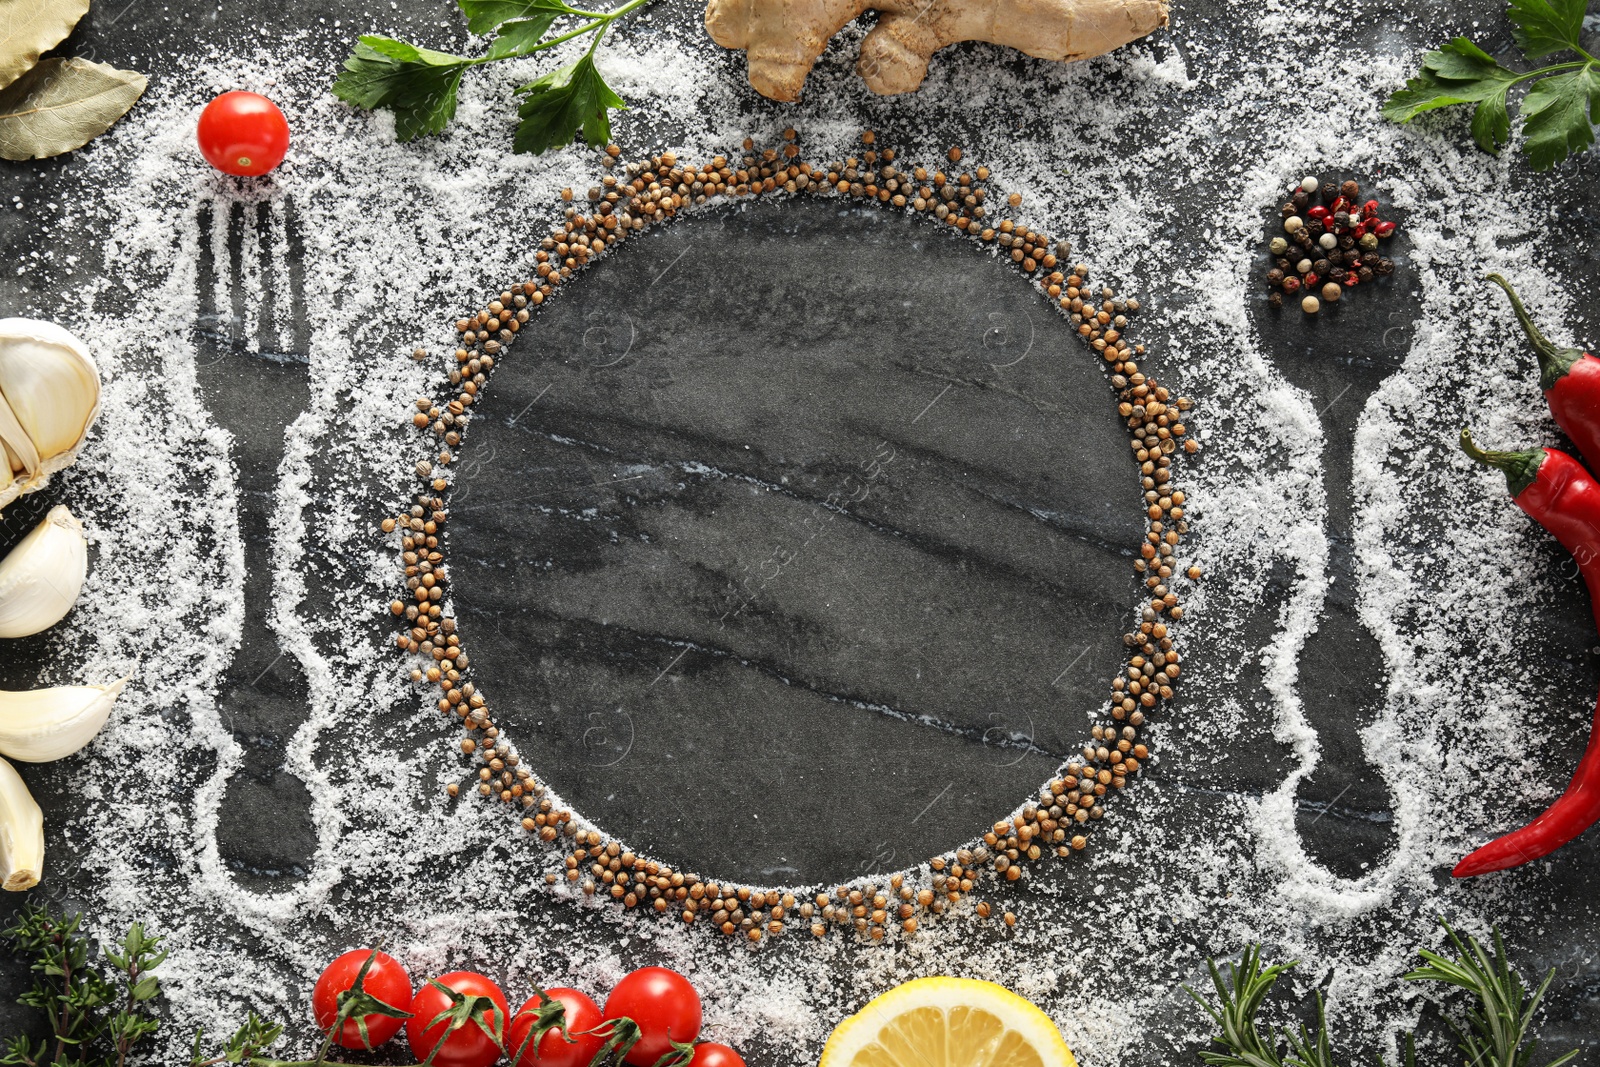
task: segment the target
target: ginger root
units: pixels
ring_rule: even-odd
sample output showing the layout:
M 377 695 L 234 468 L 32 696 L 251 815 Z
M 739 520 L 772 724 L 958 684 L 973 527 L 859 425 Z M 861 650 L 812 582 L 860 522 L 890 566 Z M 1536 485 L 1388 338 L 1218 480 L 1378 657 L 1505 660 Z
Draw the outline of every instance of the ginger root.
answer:
M 1038 58 L 1068 62 L 1100 55 L 1167 25 L 1167 0 L 708 0 L 705 19 L 710 37 L 722 47 L 747 51 L 749 82 L 760 94 L 778 101 L 796 101 L 810 69 L 838 30 L 870 8 L 878 12 L 878 22 L 862 43 L 857 69 L 871 91 L 884 95 L 914 91 L 923 83 L 932 54 L 948 44 L 972 40 L 1012 47 Z

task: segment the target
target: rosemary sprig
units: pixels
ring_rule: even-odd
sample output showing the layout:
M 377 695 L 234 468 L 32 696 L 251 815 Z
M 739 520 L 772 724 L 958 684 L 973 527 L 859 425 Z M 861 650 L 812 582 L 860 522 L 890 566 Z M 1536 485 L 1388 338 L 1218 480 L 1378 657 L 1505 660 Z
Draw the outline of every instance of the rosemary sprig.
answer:
M 1466 991 L 1474 999 L 1464 1027 L 1453 1025 L 1467 1067 L 1533 1067 L 1538 1042 L 1529 1038 L 1535 1016 L 1555 973 L 1553 968 L 1531 994 L 1509 963 L 1499 931 L 1495 930 L 1493 955 L 1471 936 L 1463 937 L 1447 924 L 1442 924 L 1456 953 L 1456 959 L 1425 949 L 1418 951 L 1425 964 L 1404 975 L 1405 980 L 1443 983 Z M 1263 1003 L 1281 976 L 1297 963 L 1263 966 L 1259 945 L 1248 947 L 1238 963 L 1227 964 L 1227 976 L 1214 960 L 1208 963 L 1216 998 L 1210 1001 L 1185 985 L 1185 990 L 1205 1009 L 1221 1032 L 1211 1040 L 1214 1046 L 1197 1053 L 1209 1067 L 1337 1067 L 1322 998 L 1317 996 L 1316 1028 L 1278 1029 L 1258 1021 Z M 1404 1039 L 1402 1067 L 1416 1067 L 1415 1034 Z M 1559 1067 L 1578 1055 L 1576 1049 L 1546 1063 L 1542 1067 Z
M 1539 1042 L 1528 1040 L 1534 1017 L 1555 973 L 1553 968 L 1530 995 L 1517 974 L 1510 967 L 1498 928 L 1494 932 L 1494 956 L 1490 956 L 1481 944 L 1469 936 L 1464 939 L 1447 924 L 1443 924 L 1459 958 L 1451 959 L 1426 949 L 1419 951 L 1426 964 L 1404 975 L 1407 980 L 1440 982 L 1469 991 L 1478 1003 L 1467 1015 L 1468 1025 L 1464 1028 L 1452 1024 L 1467 1062 L 1492 1067 L 1531 1067 Z M 1543 1067 L 1558 1067 L 1577 1056 L 1577 1049 L 1546 1063 Z
M 1218 1003 L 1212 1004 L 1188 987 L 1183 987 L 1211 1016 L 1222 1032 L 1214 1041 L 1223 1047 L 1223 1051 L 1206 1050 L 1199 1053 L 1201 1060 L 1213 1067 L 1282 1067 L 1282 1061 L 1277 1052 L 1276 1036 L 1270 1026 L 1263 1032 L 1257 1021 L 1262 1003 L 1282 974 L 1298 964 L 1294 962 L 1262 968 L 1260 945 L 1253 945 L 1246 949 L 1239 963 L 1229 965 L 1230 974 L 1226 981 L 1215 960 L 1207 961 Z

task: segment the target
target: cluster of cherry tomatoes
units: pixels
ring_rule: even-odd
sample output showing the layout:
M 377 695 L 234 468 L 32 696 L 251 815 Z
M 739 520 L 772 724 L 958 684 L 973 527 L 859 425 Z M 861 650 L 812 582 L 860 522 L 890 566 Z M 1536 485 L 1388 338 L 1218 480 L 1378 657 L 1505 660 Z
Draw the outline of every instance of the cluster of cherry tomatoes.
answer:
M 698 1041 L 702 1020 L 701 999 L 691 983 L 677 972 L 661 967 L 644 967 L 625 976 L 606 999 L 604 1009 L 580 990 L 561 987 L 539 990 L 513 1015 L 505 995 L 493 980 L 472 971 L 447 972 L 414 990 L 410 975 L 400 961 L 378 950 L 358 949 L 340 955 L 321 973 L 313 992 L 313 1010 L 317 1025 L 332 1043 L 351 1049 L 373 1049 L 395 1037 L 403 1029 L 417 1063 L 435 1067 L 489 1067 L 505 1058 L 514 1067 L 598 1067 L 615 1063 L 639 1067 L 746 1067 L 741 1057 L 727 1045 Z

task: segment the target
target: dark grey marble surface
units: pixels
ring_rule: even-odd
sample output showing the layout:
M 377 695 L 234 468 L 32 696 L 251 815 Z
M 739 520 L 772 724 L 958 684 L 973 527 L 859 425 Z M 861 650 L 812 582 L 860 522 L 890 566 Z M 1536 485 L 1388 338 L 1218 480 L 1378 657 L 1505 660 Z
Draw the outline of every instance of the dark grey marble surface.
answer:
M 604 826 L 627 826 L 629 840 L 698 869 L 764 882 L 846 880 L 871 863 L 902 863 L 954 847 L 1038 785 L 1084 741 L 1084 722 L 1125 654 L 1120 636 L 1137 594 L 1131 562 L 1143 531 L 1139 492 L 1101 368 L 1073 353 L 1072 328 L 999 264 L 934 226 L 872 210 L 805 201 L 745 206 L 646 237 L 540 314 L 537 359 L 505 361 L 472 429 L 452 503 L 446 545 L 463 641 L 524 750 L 578 808 Z M 701 271 L 712 254 L 719 273 L 744 280 L 685 300 L 678 278 Z M 835 299 L 916 273 L 915 300 Z M 740 792 L 726 805 L 693 802 L 739 766 Z M 615 772 L 634 749 L 653 754 L 650 780 Z M 893 841 L 858 832 L 872 823 L 897 829 Z M 976 286 L 992 287 L 998 299 L 972 302 Z
M 605 264 L 541 321 L 565 344 L 498 377 L 464 473 L 451 545 L 459 602 L 480 670 L 503 673 L 529 700 L 510 720 L 553 754 L 556 785 L 609 830 L 724 872 L 826 879 L 944 848 L 1037 783 L 1081 732 L 1082 711 L 1118 656 L 1116 629 L 1062 606 L 1127 603 L 1134 592 L 1121 554 L 1138 535 L 1122 516 L 1134 491 L 1097 460 L 1126 448 L 1091 364 L 1065 363 L 1027 397 L 987 389 L 984 365 L 946 363 L 937 335 L 994 329 L 991 312 L 1006 315 L 1004 346 L 1019 343 L 1021 318 L 1059 350 L 1064 326 L 1007 272 L 907 222 L 874 216 L 846 273 L 889 262 L 921 240 L 933 288 L 924 302 L 887 321 L 837 300 L 838 273 L 780 275 L 761 254 L 762 234 L 790 228 L 801 254 L 829 255 L 804 239 L 827 225 L 821 208 L 769 217 L 764 209 L 651 238 Z M 1348 558 L 1350 443 L 1358 411 L 1408 340 L 1407 290 L 1397 283 L 1389 300 L 1359 300 L 1317 325 L 1252 304 L 1258 326 L 1288 379 L 1315 397 L 1326 434 L 1335 580 L 1324 624 L 1307 650 L 1300 693 L 1324 743 L 1324 764 L 1302 793 L 1301 829 L 1309 851 L 1336 873 L 1354 876 L 1391 846 L 1388 796 L 1355 737 L 1381 682 L 1381 665 L 1339 575 Z M 248 631 L 224 692 L 238 735 L 262 754 L 231 788 L 221 835 L 224 859 L 251 879 L 293 873 L 312 850 L 301 783 L 272 767 L 301 712 L 301 682 L 264 627 Z M 423 29 L 447 45 L 462 27 L 442 0 L 381 3 L 228 0 L 199 14 L 138 0 L 97 6 L 66 50 L 176 78 L 191 57 L 319 20 Z M 267 521 L 255 494 L 276 469 L 284 424 L 299 410 L 297 364 L 221 361 L 201 375 L 209 406 L 235 434 L 247 529 Z M 0 167 L 0 262 L 25 268 L 0 271 L 0 313 L 57 279 L 34 278 L 26 256 L 70 159 Z M 628 306 L 648 329 L 599 312 L 605 291 L 690 263 L 696 241 L 743 260 L 755 300 L 713 291 L 688 304 L 671 287 Z M 1199 806 L 1216 790 L 1261 794 L 1282 781 L 1283 754 L 1264 736 L 1240 739 L 1240 758 L 1221 769 L 1200 753 L 1166 759 L 1154 772 Z M 836 372 L 889 367 L 895 405 L 853 407 L 838 374 L 707 375 L 740 355 L 762 352 L 780 335 L 798 336 Z M 1545 1030 L 1553 1047 L 1587 1044 L 1582 1064 L 1599 1063 L 1600 973 L 1593 961 L 1563 970 Z M 1387 45 L 1432 43 L 1439 15 L 1459 25 L 1480 14 L 1484 44 L 1507 44 L 1497 5 L 1417 3 L 1394 9 L 1423 16 L 1397 31 L 1378 18 L 1352 30 Z M 697 804 L 670 820 L 605 767 L 626 744 L 672 754 L 668 774 Z M 1575 688 L 1594 688 L 1586 604 L 1577 588 L 1534 622 L 1572 664 Z M 1551 223 L 1553 253 L 1586 278 L 1598 205 L 1593 187 L 1560 198 Z M 840 699 L 933 715 L 944 728 L 913 728 L 888 714 L 856 720 L 848 743 L 786 732 L 802 717 L 824 723 Z M 1563 851 L 1540 896 L 1587 900 L 1600 859 L 1593 836 Z M 1573 957 L 1562 929 L 1592 929 L 1582 905 L 1552 905 L 1551 932 L 1517 949 L 1530 970 Z M 821 504 L 887 443 L 895 456 L 847 515 Z M 902 795 L 914 829 L 880 846 L 853 831 Z M 42 637 L 0 649 L 0 685 L 29 685 Z M 675 527 L 714 514 L 726 540 L 686 549 L 673 544 Z M 12 543 L 50 503 L 36 498 L 7 510 L 0 548 Z M 1197 39 L 1228 29 L 1203 0 L 1177 10 Z M 1266 643 L 1289 579 L 1260 592 L 1259 636 Z M 727 731 L 689 743 L 672 724 L 725 715 Z M 960 676 L 947 651 L 995 648 L 983 671 Z M 872 548 L 860 531 L 869 521 L 902 535 L 903 552 Z M 549 506 L 494 507 L 517 477 Z M 543 713 L 539 698 L 554 678 L 584 696 Z M 1192 1063 L 1192 1051 L 1155 1042 L 1140 1063 Z M 624 565 L 660 577 L 645 596 L 618 586 Z M 726 774 L 729 751 L 754 747 L 760 774 Z M 68 778 L 26 770 L 47 809 Z M 651 402 L 670 391 L 699 421 L 675 422 Z M 810 802 L 796 809 L 765 805 L 775 780 Z M 945 767 L 957 792 L 919 816 Z M 671 0 L 659 16 L 689 26 L 697 5 Z M 1587 322 L 1600 322 L 1600 297 L 1591 286 L 1577 295 Z M 271 595 L 265 576 L 253 565 L 245 594 L 256 603 Z M 772 578 L 772 550 L 806 546 Z M 226 322 L 209 324 L 220 356 L 233 340 Z M 849 598 L 850 611 L 814 616 L 828 597 Z M 740 328 L 723 337 L 709 323 L 736 311 Z M 825 393 L 829 415 L 788 401 Z M 16 969 L 0 960 L 0 987 L 14 988 Z M 1567 739 L 1551 760 L 1574 758 L 1580 743 Z M 576 580 L 575 560 L 605 561 Z M 1051 431 L 1007 438 L 1023 422 Z M 258 406 L 261 395 L 282 397 L 282 411 Z M 83 254 L 92 263 L 97 235 L 85 232 Z M 1038 750 L 998 743 L 1017 733 Z M 1203 634 L 1185 652 L 1206 657 Z M 912 728 L 922 748 L 900 744 Z

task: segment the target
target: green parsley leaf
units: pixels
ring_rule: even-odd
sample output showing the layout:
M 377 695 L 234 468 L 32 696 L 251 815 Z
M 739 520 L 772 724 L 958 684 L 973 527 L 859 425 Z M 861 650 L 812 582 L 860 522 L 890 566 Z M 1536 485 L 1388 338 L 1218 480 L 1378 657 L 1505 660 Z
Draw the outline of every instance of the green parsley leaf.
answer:
M 514 139 L 514 150 L 519 153 L 538 153 L 570 143 L 580 129 L 589 145 L 601 145 L 610 139 L 609 109 L 626 109 L 626 102 L 604 82 L 589 53 L 575 62 L 551 72 L 516 90 L 528 97 L 519 108 L 520 121 Z
M 419 47 L 386 37 L 363 35 L 331 88 L 336 96 L 355 106 L 370 109 L 382 107 L 394 111 L 398 138 L 404 142 L 441 131 L 455 114 L 459 81 L 471 61 L 464 58 Z
M 545 19 L 546 27 L 562 14 L 574 14 L 575 10 L 560 0 L 458 0 L 458 7 L 469 17 L 468 28 L 473 34 L 485 35 L 514 20 L 527 19 Z
M 1510 139 L 1510 120 L 1507 107 L 1506 95 L 1503 91 L 1497 95 L 1481 101 L 1474 111 L 1471 123 L 1471 129 L 1475 142 L 1481 150 L 1491 155 L 1498 155 L 1501 147 Z
M 544 37 L 558 14 L 552 13 L 545 16 L 514 21 L 504 24 L 489 48 L 488 59 L 495 60 L 528 54 L 538 50 Z
M 595 12 L 574 8 L 564 0 L 457 0 L 474 34 L 495 34 L 486 55 L 470 58 L 437 52 L 382 36 L 362 36 L 332 87 L 336 96 L 360 108 L 387 108 L 395 112 L 397 134 L 403 141 L 438 132 L 455 116 L 460 79 L 469 67 L 532 54 L 585 35 L 592 39 L 585 57 L 516 90 L 528 99 L 518 108 L 521 120 L 515 140 L 516 152 L 535 152 L 570 143 L 580 129 L 591 144 L 602 144 L 610 138 L 609 111 L 627 106 L 602 80 L 592 58 L 597 46 L 611 25 L 647 5 L 652 0 L 627 0 L 609 11 Z M 579 20 L 572 29 L 552 35 L 552 26 L 565 16 Z
M 1559 51 L 1580 49 L 1580 35 L 1588 0 L 1509 0 L 1508 16 L 1514 27 L 1513 35 L 1519 47 L 1529 59 L 1537 58 Z
M 1544 78 L 1533 85 L 1522 103 L 1523 128 L 1526 151 L 1535 170 L 1547 170 L 1568 156 L 1583 151 L 1595 142 L 1591 122 L 1600 117 L 1600 69 L 1593 62 L 1576 71 Z
M 1426 111 L 1463 103 L 1497 101 L 1499 110 L 1504 111 L 1506 93 L 1519 74 L 1500 64 L 1465 37 L 1457 37 L 1437 51 L 1429 52 L 1424 56 L 1422 70 L 1384 103 L 1381 114 L 1389 120 L 1404 123 Z

